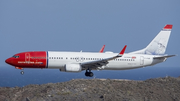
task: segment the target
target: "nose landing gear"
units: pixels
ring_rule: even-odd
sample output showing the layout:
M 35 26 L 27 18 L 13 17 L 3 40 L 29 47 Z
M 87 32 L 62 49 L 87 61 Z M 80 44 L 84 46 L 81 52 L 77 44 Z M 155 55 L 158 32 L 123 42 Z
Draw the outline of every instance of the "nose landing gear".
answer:
M 21 73 L 22 76 L 24 73 L 24 71 L 19 72 Z
M 22 75 L 24 74 L 23 68 L 19 67 L 14 67 L 17 69 L 23 70 L 19 73 Z
M 93 71 L 92 73 L 91 70 L 88 69 L 87 71 L 86 69 L 85 76 L 89 77 L 93 77 L 94 73 L 93 75 Z

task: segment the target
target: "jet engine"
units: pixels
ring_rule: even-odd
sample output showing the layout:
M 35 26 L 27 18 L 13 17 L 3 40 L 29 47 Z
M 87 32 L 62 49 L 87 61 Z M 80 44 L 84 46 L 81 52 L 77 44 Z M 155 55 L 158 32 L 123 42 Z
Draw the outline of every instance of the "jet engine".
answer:
M 61 68 L 60 71 L 69 72 L 81 72 L 82 68 L 80 64 L 67 64 L 63 67 L 65 68 Z

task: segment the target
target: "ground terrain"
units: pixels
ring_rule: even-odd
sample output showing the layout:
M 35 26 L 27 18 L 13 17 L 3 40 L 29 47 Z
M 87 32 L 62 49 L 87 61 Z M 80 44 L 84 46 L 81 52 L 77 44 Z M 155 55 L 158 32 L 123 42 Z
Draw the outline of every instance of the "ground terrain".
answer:
M 119 101 L 180 101 L 180 77 L 176 78 L 170 77 L 165 77 L 163 78 L 158 78 L 150 79 L 143 81 L 126 80 L 122 80 L 116 79 L 117 80 L 109 79 L 77 79 L 71 80 L 67 82 L 57 83 L 51 83 L 39 85 L 34 85 L 36 84 L 29 85 L 22 87 L 0 87 L 0 101 L 66 101 Z

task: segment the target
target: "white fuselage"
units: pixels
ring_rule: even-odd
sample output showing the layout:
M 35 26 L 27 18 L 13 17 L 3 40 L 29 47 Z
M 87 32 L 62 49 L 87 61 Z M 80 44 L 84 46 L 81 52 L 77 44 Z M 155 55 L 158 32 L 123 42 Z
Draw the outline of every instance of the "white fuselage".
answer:
M 94 61 L 107 58 L 114 56 L 115 56 L 119 53 L 101 53 L 83 52 L 64 52 L 48 51 L 47 66 L 47 68 L 52 68 L 56 69 L 61 68 L 65 68 L 63 67 L 67 64 L 73 64 L 87 62 Z M 165 60 L 163 59 L 152 59 L 157 55 L 153 55 L 137 54 L 124 54 L 123 56 L 116 59 L 111 60 L 106 66 L 100 67 L 99 68 L 99 69 L 110 70 L 118 70 L 131 69 L 143 67 L 153 65 L 157 63 L 163 62 Z

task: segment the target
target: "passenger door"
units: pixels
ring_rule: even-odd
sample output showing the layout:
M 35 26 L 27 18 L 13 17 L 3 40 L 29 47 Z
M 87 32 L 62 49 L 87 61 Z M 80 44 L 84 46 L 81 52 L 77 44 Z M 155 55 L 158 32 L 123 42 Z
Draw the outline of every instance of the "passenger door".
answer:
M 25 53 L 25 62 L 29 64 L 30 62 L 30 53 Z
M 144 65 L 144 56 L 140 56 L 140 65 Z

